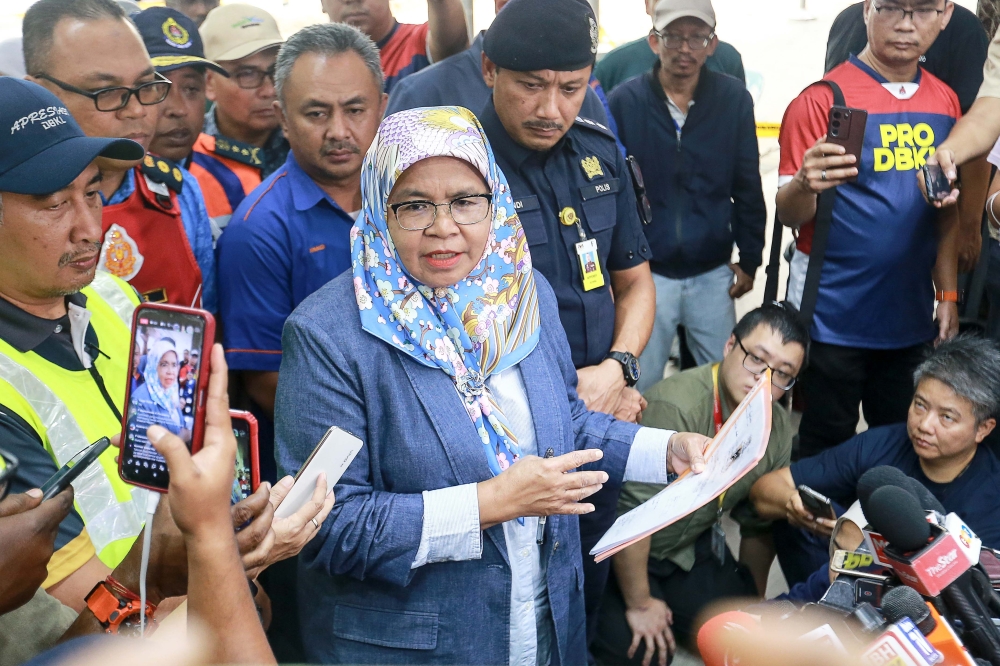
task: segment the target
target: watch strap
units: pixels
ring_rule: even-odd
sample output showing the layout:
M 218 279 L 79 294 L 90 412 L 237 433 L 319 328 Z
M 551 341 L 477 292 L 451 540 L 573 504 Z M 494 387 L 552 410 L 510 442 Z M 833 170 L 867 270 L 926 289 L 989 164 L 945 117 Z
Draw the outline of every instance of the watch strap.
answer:
M 606 357 L 612 359 L 621 364 L 624 377 L 628 386 L 633 387 L 637 383 L 638 379 L 630 376 L 628 368 L 629 361 L 637 360 L 635 356 L 628 352 L 610 351 L 609 352 Z
M 139 598 L 123 600 L 119 598 L 113 590 L 119 588 L 130 596 L 135 596 L 117 581 L 109 576 L 112 582 L 107 580 L 99 582 L 91 591 L 85 599 L 87 606 L 102 625 L 106 633 L 117 634 L 122 623 L 141 612 L 141 606 Z M 147 618 L 151 619 L 156 609 L 154 604 L 147 602 L 145 610 Z
M 949 302 L 958 303 L 962 300 L 963 294 L 962 290 L 949 291 L 939 290 L 936 291 L 935 300 L 939 302 Z

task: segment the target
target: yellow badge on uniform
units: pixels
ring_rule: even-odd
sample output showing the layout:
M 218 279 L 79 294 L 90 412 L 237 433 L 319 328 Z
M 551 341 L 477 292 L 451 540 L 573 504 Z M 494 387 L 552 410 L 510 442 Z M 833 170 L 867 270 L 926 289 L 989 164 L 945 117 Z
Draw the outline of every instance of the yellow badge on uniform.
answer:
M 584 158 L 581 162 L 581 165 L 588 179 L 592 180 L 597 177 L 605 175 L 602 166 L 598 157 L 594 156 Z
M 161 160 L 156 163 L 157 168 L 164 174 L 170 173 L 170 166 L 164 161 Z
M 143 162 L 146 167 L 151 168 L 155 167 L 155 162 L 152 156 L 151 157 L 148 153 L 144 158 Z
M 182 181 L 183 177 L 181 171 L 176 167 L 175 166 L 172 170 L 172 174 L 173 178 L 177 181 Z
M 572 207 L 564 207 L 559 214 L 559 218 L 561 223 L 566 226 L 571 226 L 579 222 L 579 218 Z
M 575 244 L 580 263 L 584 291 L 589 291 L 604 286 L 605 284 L 600 264 L 596 239 L 588 239 Z
M 178 23 L 174 18 L 170 17 L 162 24 L 161 28 L 164 36 L 169 44 L 176 47 L 187 48 L 191 46 L 191 40 L 190 35 L 186 29 Z

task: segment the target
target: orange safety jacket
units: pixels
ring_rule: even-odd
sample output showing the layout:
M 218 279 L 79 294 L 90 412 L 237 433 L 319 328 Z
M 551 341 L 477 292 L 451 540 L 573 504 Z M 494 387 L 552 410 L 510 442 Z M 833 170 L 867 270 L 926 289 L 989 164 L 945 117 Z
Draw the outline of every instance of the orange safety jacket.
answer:
M 229 139 L 201 133 L 194 145 L 189 170 L 198 181 L 205 199 L 207 211 L 213 225 L 213 235 L 217 238 L 228 223 L 230 217 L 241 201 L 262 181 L 261 172 L 264 165 L 261 148 Z

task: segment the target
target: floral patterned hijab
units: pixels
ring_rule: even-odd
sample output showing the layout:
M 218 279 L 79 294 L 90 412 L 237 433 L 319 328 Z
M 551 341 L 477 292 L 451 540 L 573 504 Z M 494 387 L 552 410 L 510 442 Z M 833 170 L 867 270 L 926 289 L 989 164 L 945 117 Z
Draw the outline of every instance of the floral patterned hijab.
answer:
M 181 425 L 178 383 L 176 379 L 169 388 L 163 388 L 158 373 L 158 365 L 166 353 L 173 353 L 179 359 L 177 350 L 174 341 L 170 338 L 161 338 L 152 345 L 147 355 L 144 373 L 145 383 L 152 401 L 167 411 L 174 425 Z
M 363 329 L 427 366 L 445 371 L 452 379 L 477 430 L 491 471 L 496 476 L 520 457 L 518 442 L 484 380 L 492 374 L 514 366 L 530 353 L 539 339 L 539 316 L 536 289 L 527 242 L 514 208 L 508 182 L 499 168 L 484 131 L 474 114 L 462 107 L 428 107 L 399 112 L 384 119 L 363 163 L 361 185 L 363 209 L 350 234 L 355 293 Z M 402 172 L 423 158 L 446 156 L 462 159 L 476 168 L 493 191 L 492 229 L 481 260 L 464 280 L 450 287 L 433 289 L 416 282 L 397 257 L 387 226 L 387 198 Z

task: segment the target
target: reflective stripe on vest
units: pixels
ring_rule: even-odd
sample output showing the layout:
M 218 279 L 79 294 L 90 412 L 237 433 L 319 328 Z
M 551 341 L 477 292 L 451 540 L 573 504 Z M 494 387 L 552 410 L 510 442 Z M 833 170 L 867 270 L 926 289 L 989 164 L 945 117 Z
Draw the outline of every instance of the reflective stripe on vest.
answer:
M 21 353 L 0 340 L 0 378 L 8 383 L 34 412 L 34 416 L 21 414 L 22 418 L 36 429 L 40 438 L 45 442 L 59 467 L 91 443 L 91 436 L 85 434 L 81 421 L 109 436 L 119 430 L 105 414 L 96 410 L 106 410 L 103 398 L 91 379 L 93 400 L 79 402 L 76 415 L 63 399 L 37 375 L 51 368 L 51 364 L 33 352 Z M 126 485 L 114 472 L 115 449 L 109 449 L 101 458 L 101 464 L 93 465 L 74 481 L 75 505 L 86 526 L 87 532 L 100 558 L 112 568 L 119 563 L 142 528 L 148 491 Z M 128 344 L 109 346 L 116 333 L 120 343 L 130 336 L 131 316 L 136 304 L 129 297 L 130 287 L 108 275 L 98 272 L 92 285 L 83 291 L 88 297 L 87 309 L 92 313 L 91 321 L 102 345 L 111 351 L 127 354 Z M 76 391 L 79 387 L 63 388 L 67 392 Z M 85 404 L 99 405 L 88 410 Z M 88 379 L 90 373 L 79 373 Z

